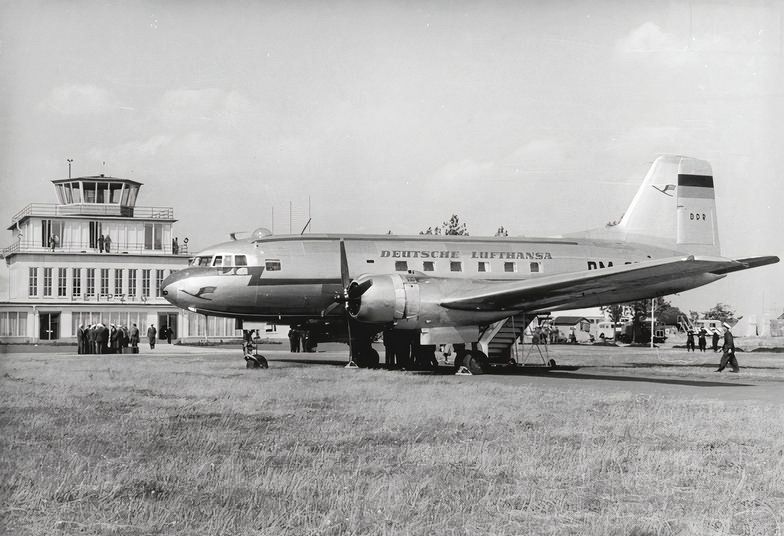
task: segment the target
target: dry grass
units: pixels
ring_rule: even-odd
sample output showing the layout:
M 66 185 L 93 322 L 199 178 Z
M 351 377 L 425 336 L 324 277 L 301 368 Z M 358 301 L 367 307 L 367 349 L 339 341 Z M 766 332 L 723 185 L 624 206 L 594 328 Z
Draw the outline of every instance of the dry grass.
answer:
M 43 357 L 11 354 L 1 357 L 0 530 L 7 534 L 337 534 L 586 534 L 590 535 L 781 534 L 784 521 L 784 404 L 695 399 L 693 394 L 637 394 L 620 385 L 608 391 L 514 378 L 434 376 L 275 363 L 269 371 L 246 371 L 235 357 Z M 648 367 L 645 373 L 670 374 L 669 367 Z M 695 368 L 695 376 L 708 375 L 705 369 Z

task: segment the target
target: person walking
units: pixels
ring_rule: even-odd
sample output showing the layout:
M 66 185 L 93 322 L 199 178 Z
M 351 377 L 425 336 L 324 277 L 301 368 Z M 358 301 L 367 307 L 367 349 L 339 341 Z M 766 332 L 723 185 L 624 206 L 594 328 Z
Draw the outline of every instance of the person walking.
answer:
M 703 327 L 699 332 L 698 339 L 698 346 L 701 352 L 705 352 L 707 347 L 706 340 L 706 331 Z
M 131 348 L 131 353 L 135 354 L 139 353 L 138 345 L 140 341 L 140 333 L 137 326 L 134 322 L 130 331 L 129 337 L 129 341 Z
M 687 333 L 686 347 L 687 351 L 694 351 L 695 349 L 694 333 L 692 330 L 688 330 Z
M 712 339 L 712 346 L 713 352 L 717 352 L 719 348 L 718 345 L 720 337 L 718 329 L 714 328 L 713 330 Z
M 147 331 L 147 335 L 150 347 L 150 349 L 154 349 L 155 347 L 157 331 L 153 324 L 151 324 Z
M 721 372 L 725 369 L 728 361 L 732 368 L 731 371 L 735 373 L 739 372 L 739 366 L 735 354 L 734 336 L 731 332 L 731 327 L 727 322 L 723 323 L 724 331 L 723 355 L 720 362 L 719 367 L 715 372 Z

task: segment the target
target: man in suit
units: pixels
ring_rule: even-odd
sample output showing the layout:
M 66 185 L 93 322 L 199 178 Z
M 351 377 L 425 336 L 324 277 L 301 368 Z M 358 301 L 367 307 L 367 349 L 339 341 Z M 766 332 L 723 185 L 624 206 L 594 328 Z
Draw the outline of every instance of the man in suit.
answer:
M 155 327 L 151 324 L 148 329 L 147 332 L 147 337 L 149 342 L 150 348 L 150 349 L 154 349 L 156 340 L 157 331 Z

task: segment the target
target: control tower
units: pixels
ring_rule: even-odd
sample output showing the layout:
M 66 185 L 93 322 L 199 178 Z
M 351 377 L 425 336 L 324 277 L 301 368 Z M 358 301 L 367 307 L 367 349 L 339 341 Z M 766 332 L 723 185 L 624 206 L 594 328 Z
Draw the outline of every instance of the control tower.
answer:
M 142 183 L 133 180 L 101 175 L 52 180 L 59 203 L 31 203 L 14 215 L 7 229 L 11 234 L 12 243 L 1 251 L 4 262 L 0 264 L 0 341 L 12 342 L 74 341 L 79 326 L 98 323 L 130 326 L 135 322 L 143 333 L 149 325 L 173 330 L 177 339 L 181 328 L 180 312 L 161 296 L 161 283 L 171 272 L 186 266 L 188 261 L 187 238 L 180 242 L 173 232 L 174 212 L 172 207 L 137 206 Z

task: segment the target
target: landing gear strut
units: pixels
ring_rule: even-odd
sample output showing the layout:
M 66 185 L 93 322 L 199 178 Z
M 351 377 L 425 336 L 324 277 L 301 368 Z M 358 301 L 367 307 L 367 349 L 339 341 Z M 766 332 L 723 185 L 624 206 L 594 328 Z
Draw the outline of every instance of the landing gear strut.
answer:
M 253 331 L 247 330 L 243 330 L 243 352 L 247 370 L 248 369 L 257 369 L 259 368 L 268 369 L 268 363 L 266 359 L 263 355 L 256 353 L 257 346 L 253 339 Z

